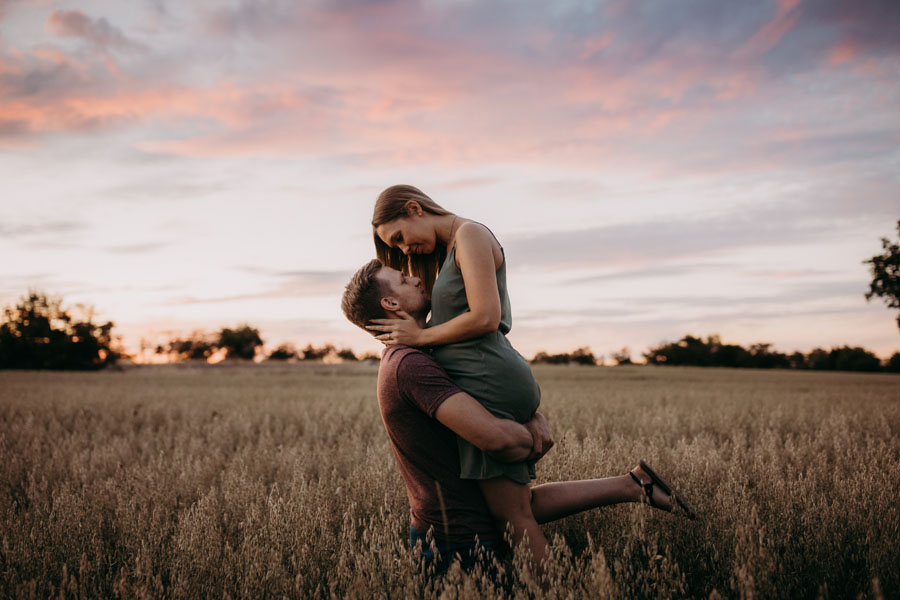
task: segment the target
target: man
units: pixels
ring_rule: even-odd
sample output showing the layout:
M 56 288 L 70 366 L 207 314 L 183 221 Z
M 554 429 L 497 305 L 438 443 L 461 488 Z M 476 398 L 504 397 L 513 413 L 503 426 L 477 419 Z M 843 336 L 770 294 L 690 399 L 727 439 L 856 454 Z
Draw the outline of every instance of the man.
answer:
M 479 402 L 458 388 L 425 351 L 395 344 L 384 351 L 378 375 L 378 399 L 382 416 L 410 500 L 411 544 L 423 539 L 430 528 L 438 549 L 443 556 L 459 555 L 465 565 L 474 563 L 475 542 L 492 549 L 499 538 L 476 481 L 460 479 L 456 439 L 457 435 L 502 461 L 537 460 L 554 445 L 546 420 L 538 413 L 525 425 L 493 416 Z M 672 511 L 677 500 L 688 516 L 692 515 L 685 502 L 643 462 L 631 472 L 621 476 L 590 480 L 550 483 L 532 487 L 531 510 L 538 524 L 606 504 L 646 500 L 655 507 Z M 363 329 L 375 318 L 412 318 L 423 328 L 430 304 L 421 281 L 372 260 L 351 277 L 342 299 L 342 309 L 349 320 Z M 422 553 L 426 560 L 432 558 L 427 550 Z

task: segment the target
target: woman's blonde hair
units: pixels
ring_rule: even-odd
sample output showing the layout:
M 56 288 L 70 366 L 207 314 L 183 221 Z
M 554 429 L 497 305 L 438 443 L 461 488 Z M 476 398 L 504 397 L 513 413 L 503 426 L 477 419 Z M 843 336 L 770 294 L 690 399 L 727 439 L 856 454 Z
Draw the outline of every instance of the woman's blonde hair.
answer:
M 437 215 L 446 215 L 451 214 L 416 187 L 408 185 L 394 185 L 381 192 L 375 204 L 372 225 L 377 257 L 384 265 L 421 279 L 426 290 L 430 296 L 439 269 L 447 254 L 447 247 L 438 242 L 433 253 L 424 255 L 404 255 L 400 249 L 390 247 L 382 241 L 374 230 L 379 226 L 390 222 L 396 219 L 409 217 L 408 206 L 409 201 L 416 201 L 421 207 L 423 211 Z

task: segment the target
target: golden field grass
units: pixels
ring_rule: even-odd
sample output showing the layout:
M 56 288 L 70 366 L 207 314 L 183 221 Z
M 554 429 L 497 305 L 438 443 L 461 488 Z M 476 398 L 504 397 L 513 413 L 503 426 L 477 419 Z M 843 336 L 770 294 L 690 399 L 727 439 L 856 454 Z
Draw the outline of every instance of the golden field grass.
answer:
M 0 597 L 244 598 L 417 597 L 807 598 L 900 597 L 900 375 L 634 367 L 534 367 L 544 394 L 542 408 L 559 443 L 539 465 L 539 482 L 622 474 L 644 458 L 689 496 L 701 518 L 693 522 L 634 504 L 599 509 L 546 526 L 555 556 L 546 593 L 521 569 L 521 558 L 503 563 L 499 579 L 455 572 L 436 582 L 419 573 L 405 548 L 408 521 L 406 496 L 376 406 L 374 365 L 299 365 L 147 367 L 97 373 L 0 372 Z

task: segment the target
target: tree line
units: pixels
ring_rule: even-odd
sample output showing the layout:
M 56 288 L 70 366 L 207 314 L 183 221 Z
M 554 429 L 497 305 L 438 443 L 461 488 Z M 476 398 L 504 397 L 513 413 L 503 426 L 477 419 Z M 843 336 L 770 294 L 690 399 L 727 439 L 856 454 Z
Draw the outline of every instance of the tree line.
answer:
M 787 369 L 874 372 L 900 372 L 900 352 L 894 353 L 889 359 L 882 361 L 872 352 L 860 347 L 841 346 L 829 349 L 816 348 L 806 354 L 798 351 L 788 354 L 773 350 L 770 343 L 751 344 L 748 349 L 740 345 L 723 343 L 718 335 L 710 335 L 704 338 L 687 335 L 677 342 L 663 342 L 642 354 L 646 364 L 660 366 L 691 366 L 769 369 L 774 368 Z M 579 348 L 570 353 L 550 354 L 544 351 L 538 352 L 532 360 L 532 364 L 576 364 L 587 365 L 604 364 L 604 357 L 594 355 L 589 348 Z M 612 363 L 617 366 L 632 365 L 631 351 L 626 347 L 611 354 Z
M 154 354 L 167 356 L 171 360 L 207 360 L 217 353 L 222 352 L 225 359 L 255 360 L 261 358 L 272 361 L 309 361 L 326 360 L 331 358 L 342 361 L 359 361 L 379 357 L 371 353 L 356 355 L 350 348 L 338 348 L 332 344 L 326 344 L 317 347 L 309 344 L 301 350 L 291 343 L 283 343 L 266 354 L 263 350 L 264 343 L 257 329 L 246 324 L 233 328 L 222 328 L 216 333 L 195 332 L 187 337 L 171 339 L 168 343 L 157 345 L 154 350 Z
M 300 350 L 292 343 L 283 343 L 266 354 L 263 350 L 264 343 L 257 329 L 245 324 L 234 328 L 223 328 L 216 333 L 195 332 L 187 337 L 174 338 L 165 344 L 155 346 L 154 353 L 158 355 L 164 355 L 173 360 L 207 360 L 219 352 L 224 352 L 224 358 L 254 360 L 261 356 L 264 360 L 278 361 L 313 361 L 333 358 L 342 361 L 358 361 L 379 357 L 370 353 L 358 356 L 350 348 L 338 348 L 331 343 L 316 347 L 311 344 Z
M 114 363 L 124 354 L 112 336 L 113 322 L 95 322 L 92 309 L 81 306 L 69 309 L 63 307 L 61 300 L 38 291 L 31 291 L 14 306 L 4 308 L 0 328 L 0 369 L 99 369 Z M 871 352 L 863 348 L 844 346 L 825 350 L 818 347 L 807 354 L 799 352 L 786 354 L 774 351 L 768 343 L 753 344 L 748 348 L 722 342 L 718 335 L 710 335 L 705 339 L 687 335 L 680 340 L 652 347 L 643 355 L 648 365 L 681 365 L 750 368 L 777 368 L 827 370 L 900 372 L 900 351 L 883 363 Z M 245 324 L 234 328 L 223 328 L 214 334 L 198 332 L 184 338 L 177 338 L 156 346 L 154 353 L 175 360 L 207 360 L 217 353 L 224 353 L 225 358 L 249 360 L 257 357 L 264 344 L 257 329 Z M 866 260 L 872 279 L 865 299 L 880 298 L 892 309 L 900 309 L 900 243 L 881 238 L 883 253 Z M 282 344 L 264 357 L 269 360 L 323 360 L 330 357 L 346 361 L 377 357 L 374 353 L 358 357 L 349 348 L 338 349 L 330 344 L 317 348 L 310 345 L 300 351 L 290 344 Z M 588 347 L 581 347 L 570 353 L 551 354 L 541 351 L 534 356 L 532 363 L 594 365 L 603 362 L 603 357 L 596 357 Z M 632 364 L 629 348 L 623 348 L 611 356 L 616 365 Z M 900 234 L 900 220 L 896 227 Z
M 816 348 L 806 354 L 798 351 L 788 354 L 772 350 L 771 344 L 765 343 L 752 344 L 749 348 L 734 344 L 723 343 L 718 335 L 709 335 L 704 339 L 686 334 L 681 340 L 652 347 L 643 355 L 647 364 L 674 366 L 701 366 L 768 369 L 773 368 L 790 369 L 875 372 L 879 371 L 900 372 L 900 352 L 895 353 L 883 363 L 874 353 L 860 347 L 841 346 L 828 349 Z
M 95 322 L 92 310 L 86 307 L 64 308 L 60 299 L 33 290 L 14 306 L 5 308 L 0 326 L 0 369 L 51 369 L 90 370 L 109 366 L 127 354 L 116 346 L 112 333 L 113 322 Z M 806 354 L 798 351 L 788 354 L 773 350 L 768 343 L 751 344 L 748 348 L 734 344 L 723 343 L 718 335 L 710 335 L 705 338 L 687 335 L 677 342 L 665 342 L 651 348 L 642 355 L 648 365 L 799 369 L 877 372 L 900 372 L 900 351 L 883 362 L 873 353 L 863 348 L 846 346 L 825 349 L 817 348 Z M 217 354 L 226 359 L 254 360 L 260 357 L 272 361 L 316 361 L 332 359 L 345 362 L 379 358 L 374 352 L 358 356 L 350 348 L 338 348 L 331 343 L 316 347 L 310 344 L 301 350 L 289 343 L 283 343 L 266 354 L 263 353 L 264 342 L 257 328 L 244 324 L 233 328 L 225 327 L 214 333 L 197 332 L 185 337 L 176 337 L 153 348 L 153 354 L 165 356 L 168 361 L 207 360 Z M 595 355 L 589 347 L 580 347 L 571 352 L 555 353 L 540 351 L 532 359 L 532 364 L 556 364 L 596 365 L 604 363 L 604 357 Z M 611 354 L 614 365 L 633 365 L 628 347 Z
M 101 369 L 128 357 L 119 340 L 113 336 L 114 323 L 110 321 L 95 322 L 92 308 L 78 305 L 72 308 L 64 307 L 61 299 L 39 291 L 31 291 L 13 306 L 4 307 L 0 324 L 0 369 L 93 370 Z M 316 347 L 311 344 L 299 350 L 292 344 L 284 343 L 267 354 L 263 354 L 264 342 L 257 328 L 244 324 L 233 328 L 225 327 L 214 333 L 197 331 L 188 336 L 174 338 L 153 348 L 151 353 L 165 357 L 168 361 L 207 360 L 218 353 L 225 359 L 255 360 L 261 355 L 266 360 L 325 360 L 331 358 L 342 361 L 357 361 L 379 357 L 370 353 L 358 356 L 349 348 L 338 348 L 331 344 Z

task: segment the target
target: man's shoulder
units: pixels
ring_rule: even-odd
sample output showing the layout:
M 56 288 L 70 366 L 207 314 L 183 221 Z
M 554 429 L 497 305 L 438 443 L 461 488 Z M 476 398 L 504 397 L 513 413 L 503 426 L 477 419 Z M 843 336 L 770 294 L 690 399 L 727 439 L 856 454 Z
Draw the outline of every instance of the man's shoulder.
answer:
M 434 360 L 429 353 L 418 348 L 402 345 L 395 345 L 387 348 L 382 355 L 379 371 L 396 371 L 410 363 L 418 365 L 425 364 L 436 364 Z
M 426 351 L 411 347 L 397 345 L 387 349 L 384 353 L 379 371 L 378 382 L 379 401 L 383 407 L 391 406 L 401 398 L 432 418 L 440 404 L 449 397 L 462 391 Z

